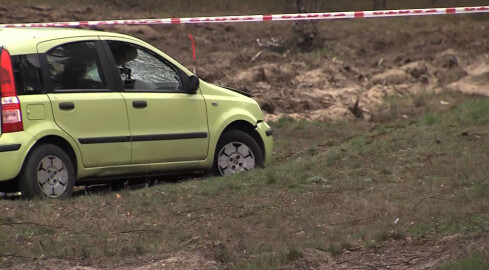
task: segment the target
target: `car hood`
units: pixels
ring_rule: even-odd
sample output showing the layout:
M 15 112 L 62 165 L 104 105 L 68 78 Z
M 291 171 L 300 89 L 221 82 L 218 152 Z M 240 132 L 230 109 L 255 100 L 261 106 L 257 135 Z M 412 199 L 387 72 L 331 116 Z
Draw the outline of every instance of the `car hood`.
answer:
M 225 86 L 219 86 L 219 87 L 235 92 L 251 98 L 254 97 L 253 95 L 245 91 L 229 87 Z

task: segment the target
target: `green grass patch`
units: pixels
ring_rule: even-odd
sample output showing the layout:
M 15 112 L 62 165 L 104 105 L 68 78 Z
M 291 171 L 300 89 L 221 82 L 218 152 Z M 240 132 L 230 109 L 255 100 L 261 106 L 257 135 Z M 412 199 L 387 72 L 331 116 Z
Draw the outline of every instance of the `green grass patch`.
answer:
M 487 252 L 473 252 L 467 256 L 447 263 L 438 269 L 441 270 L 463 270 L 467 269 L 474 270 L 484 270 L 489 269 L 489 263 L 488 256 Z
M 228 269 L 276 269 L 302 260 L 308 249 L 318 249 L 337 255 L 355 246 L 372 248 L 408 237 L 430 237 L 437 238 L 453 234 L 474 235 L 486 233 L 489 229 L 489 196 L 489 148 L 489 99 L 475 99 L 440 113 L 429 112 L 437 120 L 436 124 L 426 124 L 424 115 L 411 120 L 389 122 L 384 124 L 303 122 L 287 119 L 271 124 L 276 132 L 276 162 L 264 169 L 223 178 L 195 179 L 182 182 L 158 185 L 140 190 L 119 192 L 120 198 L 114 193 L 85 195 L 62 201 L 0 201 L 0 254 L 4 260 L 0 262 L 0 268 L 42 257 L 115 262 L 148 256 L 154 257 L 180 252 L 200 250 Z

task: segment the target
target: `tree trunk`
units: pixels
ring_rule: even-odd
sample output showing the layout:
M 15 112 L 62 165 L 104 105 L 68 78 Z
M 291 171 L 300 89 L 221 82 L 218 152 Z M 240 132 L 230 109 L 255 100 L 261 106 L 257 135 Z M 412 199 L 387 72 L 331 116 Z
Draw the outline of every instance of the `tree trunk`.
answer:
M 293 28 L 294 36 L 293 34 L 294 46 L 298 48 L 302 51 L 311 51 L 322 46 L 322 40 L 317 25 L 317 21 L 298 21 L 293 23 Z M 320 3 L 328 1 L 314 0 L 294 0 L 295 5 L 297 12 L 302 13 L 307 13 L 313 10 L 317 12 L 318 11 L 314 10 L 324 3 Z

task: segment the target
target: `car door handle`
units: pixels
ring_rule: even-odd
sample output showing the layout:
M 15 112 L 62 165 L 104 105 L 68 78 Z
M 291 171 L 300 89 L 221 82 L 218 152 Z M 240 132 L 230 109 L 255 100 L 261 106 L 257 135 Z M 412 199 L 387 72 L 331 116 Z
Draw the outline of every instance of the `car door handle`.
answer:
M 146 108 L 147 106 L 147 102 L 145 101 L 133 101 L 133 107 L 136 108 L 140 109 L 141 108 Z
M 62 110 L 73 110 L 75 108 L 75 104 L 71 102 L 61 102 L 63 103 L 59 103 L 59 109 Z

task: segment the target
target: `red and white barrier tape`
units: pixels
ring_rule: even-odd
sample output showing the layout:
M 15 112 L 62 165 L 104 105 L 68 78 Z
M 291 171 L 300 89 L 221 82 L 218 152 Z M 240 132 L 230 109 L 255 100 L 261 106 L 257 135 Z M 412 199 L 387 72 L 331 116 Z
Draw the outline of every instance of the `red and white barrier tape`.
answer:
M 388 10 L 374 11 L 333 12 L 325 13 L 309 13 L 289 14 L 267 15 L 234 16 L 212 17 L 176 18 L 150 19 L 120 20 L 92 21 L 66 22 L 38 23 L 1 24 L 0 28 L 27 27 L 68 27 L 91 26 L 118 25 L 136 25 L 159 24 L 192 24 L 215 23 L 261 22 L 274 21 L 292 21 L 315 20 L 355 19 L 360 18 L 400 17 L 411 16 L 445 15 L 450 14 L 466 14 L 489 13 L 489 6 L 477 6 L 475 7 L 439 8 L 421 9 Z

